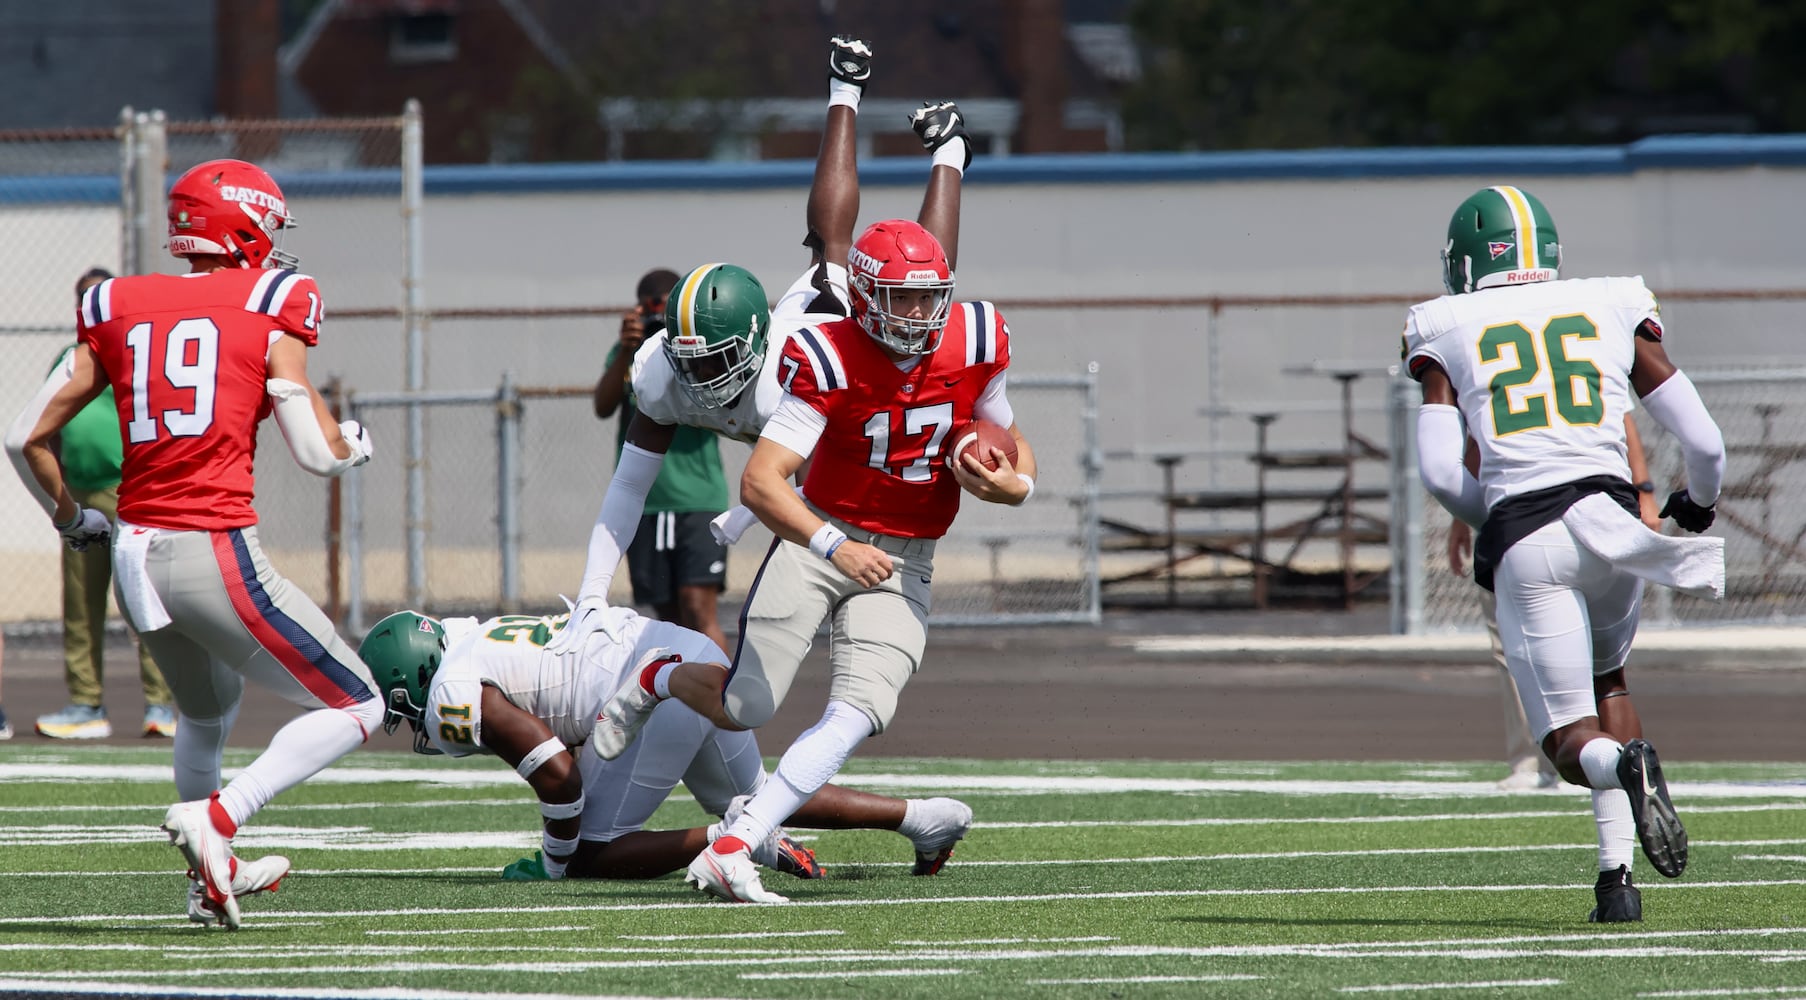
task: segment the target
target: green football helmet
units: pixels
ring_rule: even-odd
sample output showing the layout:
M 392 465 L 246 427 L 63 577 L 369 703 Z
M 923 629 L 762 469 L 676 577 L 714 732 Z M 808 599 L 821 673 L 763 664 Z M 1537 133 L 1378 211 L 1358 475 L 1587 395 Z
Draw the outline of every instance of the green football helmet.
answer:
M 1465 200 L 1452 215 L 1442 256 L 1444 285 L 1448 293 L 1457 294 L 1486 288 L 1558 279 L 1562 248 L 1551 216 L 1538 198 L 1514 186 L 1500 185 L 1482 189 Z
M 714 409 L 732 404 L 757 377 L 763 363 L 771 316 L 765 291 L 759 281 L 743 267 L 713 262 L 687 273 L 666 299 L 664 350 L 686 395 L 698 405 Z
M 375 625 L 360 644 L 358 653 L 385 694 L 384 732 L 393 733 L 405 719 L 415 732 L 414 752 L 425 754 L 437 753 L 429 744 L 423 725 L 427 690 L 446 647 L 445 630 L 439 621 L 411 611 L 390 614 Z

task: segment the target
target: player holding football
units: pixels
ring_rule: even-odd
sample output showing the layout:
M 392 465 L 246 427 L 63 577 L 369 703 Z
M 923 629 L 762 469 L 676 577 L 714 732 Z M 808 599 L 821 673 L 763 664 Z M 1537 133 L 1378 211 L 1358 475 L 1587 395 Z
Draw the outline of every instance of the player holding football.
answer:
M 853 316 L 802 330 L 786 343 L 778 360 L 784 394 L 747 463 L 741 483 L 741 498 L 777 536 L 746 602 L 740 622 L 741 642 L 730 671 L 709 662 L 651 663 L 637 669 L 610 698 L 592 743 L 605 758 L 621 752 L 659 701 L 675 696 L 724 729 L 756 728 L 768 722 L 784 699 L 823 619 L 830 620 L 831 688 L 826 712 L 786 751 L 775 772 L 728 830 L 690 864 L 687 880 L 708 894 L 733 902 L 786 902 L 763 887 L 748 851 L 836 774 L 862 741 L 890 724 L 901 688 L 921 665 L 935 547 L 957 513 L 961 488 L 989 502 L 1019 505 L 1031 496 L 1036 463 L 1006 397 L 1009 327 L 990 302 L 952 303 L 953 273 L 935 237 L 913 221 L 889 220 L 870 226 L 849 251 Z M 944 451 L 954 432 L 976 417 L 1008 428 L 1019 452 L 1016 464 L 994 448 L 995 470 L 970 451 L 949 465 Z M 809 463 L 800 495 L 788 482 Z
M 806 211 L 811 264 L 771 309 L 763 286 L 748 270 L 729 264 L 708 264 L 690 271 L 667 297 L 665 330 L 645 340 L 635 357 L 629 378 L 636 412 L 592 532 L 573 628 L 553 644 L 556 649 L 584 634 L 586 620 L 607 607 L 607 594 L 622 557 L 635 536 L 646 499 L 678 426 L 698 427 L 749 443 L 754 442 L 783 394 L 776 357 L 794 331 L 850 315 L 845 259 L 852 243 L 859 202 L 856 151 L 856 112 L 871 71 L 872 50 L 866 42 L 838 35 L 831 40 L 829 109 Z M 970 159 L 970 146 L 958 108 L 951 102 L 927 103 L 911 116 L 912 125 L 935 159 L 918 219 L 945 242 L 950 260 L 957 245 L 962 173 Z M 740 507 L 721 537 L 731 544 L 753 519 Z
M 1600 851 L 1592 922 L 1640 921 L 1640 894 L 1632 882 L 1633 835 L 1658 873 L 1678 878 L 1687 863 L 1687 834 L 1673 808 L 1656 752 L 1643 738 L 1623 670 L 1637 626 L 1645 580 L 1697 595 L 1723 596 L 1723 539 L 1667 537 L 1642 524 L 1626 458 L 1625 420 L 1634 390 L 1648 414 L 1675 436 L 1685 457 L 1687 488 L 1673 493 L 1660 513 L 1694 534 L 1711 526 L 1726 464 L 1723 438 L 1691 382 L 1666 356 L 1657 302 L 1639 276 L 1559 280 L 1561 247 L 1552 219 L 1539 200 L 1514 186 L 1481 189 L 1458 207 L 1450 223 L 1444 257 L 1445 296 L 1416 305 L 1408 312 L 1403 357 L 1423 390 L 1418 425 L 1420 475 L 1426 487 L 1456 517 L 1477 528 L 1475 581 L 1495 592 L 1500 640 L 1532 731 L 1565 780 L 1592 789 Z M 1471 436 L 1481 451 L 1478 479 L 1463 466 L 1464 439 Z
M 71 418 L 110 385 L 115 394 L 125 446 L 113 556 L 117 592 L 125 614 L 169 682 L 181 718 L 173 745 L 178 803 L 169 809 L 162 825 L 191 868 L 190 919 L 239 926 L 238 896 L 273 887 L 289 868 L 280 856 L 241 863 L 230 850 L 235 831 L 276 795 L 313 775 L 362 743 L 383 718 L 376 685 L 367 669 L 311 600 L 272 569 L 258 543 L 252 462 L 259 422 L 273 413 L 296 462 L 317 476 L 337 476 L 371 457 L 370 437 L 355 421 L 335 422 L 306 374 L 306 350 L 318 341 L 324 303 L 313 279 L 294 270 L 296 259 L 277 248 L 282 233 L 296 224 L 277 185 L 263 170 L 240 160 L 216 160 L 194 167 L 176 181 L 169 195 L 169 251 L 191 265 L 186 276 L 147 275 L 109 279 L 85 292 L 79 305 L 78 346 L 15 423 L 6 443 L 23 479 L 72 548 L 109 543 L 108 519 L 75 504 L 49 442 Z M 276 732 L 265 752 L 220 789 L 221 754 L 248 677 L 308 710 Z
M 539 797 L 544 830 L 540 858 L 512 863 L 504 874 L 511 878 L 653 878 L 681 868 L 719 834 L 720 827 L 647 832 L 642 827 L 681 779 L 706 811 L 735 816 L 739 802 L 767 780 L 753 734 L 720 730 L 680 703 L 667 704 L 652 714 L 641 740 L 615 761 L 572 751 L 590 738 L 601 703 L 630 667 L 679 657 L 694 662 L 722 663 L 726 657 L 707 635 L 640 615 L 628 608 L 610 608 L 580 647 L 556 654 L 546 647 L 566 623 L 565 617 L 431 618 L 404 611 L 379 621 L 358 649 L 385 692 L 387 731 L 406 721 L 415 731 L 414 749 L 420 753 L 493 754 L 515 767 Z M 897 800 L 828 785 L 793 818 L 799 826 L 896 830 L 911 838 L 918 855 L 941 851 L 964 833 L 971 810 L 954 799 Z M 799 877 L 820 878 L 823 872 L 812 853 L 777 828 L 751 852 L 757 862 Z

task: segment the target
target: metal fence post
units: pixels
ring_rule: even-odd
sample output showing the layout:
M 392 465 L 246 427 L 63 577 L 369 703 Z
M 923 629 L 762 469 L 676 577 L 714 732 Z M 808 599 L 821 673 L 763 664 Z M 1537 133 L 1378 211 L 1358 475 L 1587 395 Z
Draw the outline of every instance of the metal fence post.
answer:
M 344 628 L 350 635 L 361 636 L 364 631 L 363 494 L 362 469 L 354 468 L 342 475 L 343 531 L 345 557 L 348 571 L 346 575 L 346 610 Z M 348 391 L 344 398 L 344 407 L 349 419 L 363 421 L 353 393 Z
M 419 101 L 407 100 L 402 117 L 401 144 L 402 210 L 404 234 L 402 287 L 403 293 L 402 315 L 405 338 L 405 390 L 416 394 L 425 388 L 424 328 L 425 324 L 422 215 L 423 203 L 423 124 Z M 426 589 L 426 511 L 424 415 L 420 402 L 410 402 L 406 411 L 406 540 L 407 601 L 411 607 L 424 606 Z
M 124 223 L 126 230 L 122 254 L 122 266 L 125 274 L 140 274 L 152 271 L 166 233 L 164 204 L 166 167 L 168 162 L 166 116 L 162 110 L 133 113 L 126 142 L 130 150 L 129 194 L 122 190 L 122 197 L 129 199 Z
M 1083 408 L 1082 417 L 1085 451 L 1083 458 L 1084 476 L 1084 511 L 1082 521 L 1086 599 L 1085 617 L 1093 625 L 1101 621 L 1101 484 L 1104 460 L 1099 435 L 1099 364 L 1094 361 L 1087 363 L 1083 389 Z
M 1418 481 L 1415 430 L 1415 406 L 1413 395 L 1416 383 L 1401 374 L 1393 377 L 1388 395 L 1390 514 L 1389 525 L 1389 609 L 1390 631 L 1394 634 L 1417 635 L 1423 632 L 1425 573 L 1423 491 Z
M 520 511 L 521 487 L 520 467 L 522 407 L 512 371 L 504 370 L 497 399 L 497 509 L 501 588 L 500 597 L 503 610 L 511 613 L 521 609 L 521 551 L 522 541 Z

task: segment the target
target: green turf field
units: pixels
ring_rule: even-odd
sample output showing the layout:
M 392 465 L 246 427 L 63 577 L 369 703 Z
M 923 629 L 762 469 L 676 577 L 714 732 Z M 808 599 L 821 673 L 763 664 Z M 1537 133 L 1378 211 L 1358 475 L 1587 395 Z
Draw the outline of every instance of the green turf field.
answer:
M 497 870 L 537 845 L 537 814 L 525 784 L 497 762 L 357 754 L 270 806 L 237 839 L 239 855 L 288 854 L 296 870 L 278 894 L 248 899 L 241 932 L 195 928 L 184 919 L 182 861 L 157 827 L 171 794 L 168 751 L 11 745 L 0 752 L 0 989 L 141 995 L 395 996 L 1118 997 L 1806 997 L 1806 765 L 1666 765 L 1675 799 L 1692 836 L 1692 863 L 1681 880 L 1663 880 L 1638 857 L 1646 923 L 1588 926 L 1595 846 L 1587 795 L 1578 789 L 1508 795 L 1494 790 L 1499 764 L 1208 764 L 855 759 L 844 783 L 893 795 L 956 795 L 975 807 L 978 824 L 940 877 L 911 878 L 908 841 L 885 832 L 830 832 L 811 838 L 829 878 L 807 883 L 772 873 L 766 884 L 796 901 L 780 908 L 706 902 L 673 876 L 648 883 L 503 883 Z M 659 827 L 701 824 L 700 810 L 680 794 L 654 820 Z

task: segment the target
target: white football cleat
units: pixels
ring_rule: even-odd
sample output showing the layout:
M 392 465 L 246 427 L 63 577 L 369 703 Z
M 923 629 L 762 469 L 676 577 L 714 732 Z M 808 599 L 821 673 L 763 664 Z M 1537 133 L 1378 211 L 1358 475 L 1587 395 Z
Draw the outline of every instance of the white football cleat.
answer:
M 169 834 L 172 845 L 180 850 L 201 887 L 206 902 L 226 928 L 236 930 L 240 925 L 239 909 L 232 887 L 236 866 L 229 840 L 214 827 L 209 813 L 210 799 L 172 804 L 161 827 Z
M 682 659 L 664 648 L 648 652 L 632 669 L 625 672 L 619 685 L 598 714 L 590 741 L 591 748 L 603 760 L 615 760 L 632 744 L 646 720 L 661 700 L 640 682 L 645 669 L 656 668 Z
M 761 883 L 758 868 L 745 848 L 724 854 L 712 846 L 703 851 L 690 863 L 684 880 L 697 890 L 727 902 L 773 904 L 790 902 L 788 897 L 766 890 Z
M 910 837 L 916 853 L 912 875 L 929 876 L 938 874 L 952 854 L 955 845 L 969 832 L 973 819 L 972 808 L 959 800 L 943 797 L 908 801 L 905 825 L 917 832 Z
M 280 882 L 290 871 L 290 861 L 281 855 L 270 855 L 254 860 L 246 861 L 235 859 L 235 868 L 231 883 L 234 897 L 241 899 L 246 896 L 265 891 L 274 892 L 278 890 Z M 209 926 L 218 922 L 217 912 L 209 905 L 203 884 L 190 871 L 190 884 L 187 897 L 188 917 L 191 922 Z

